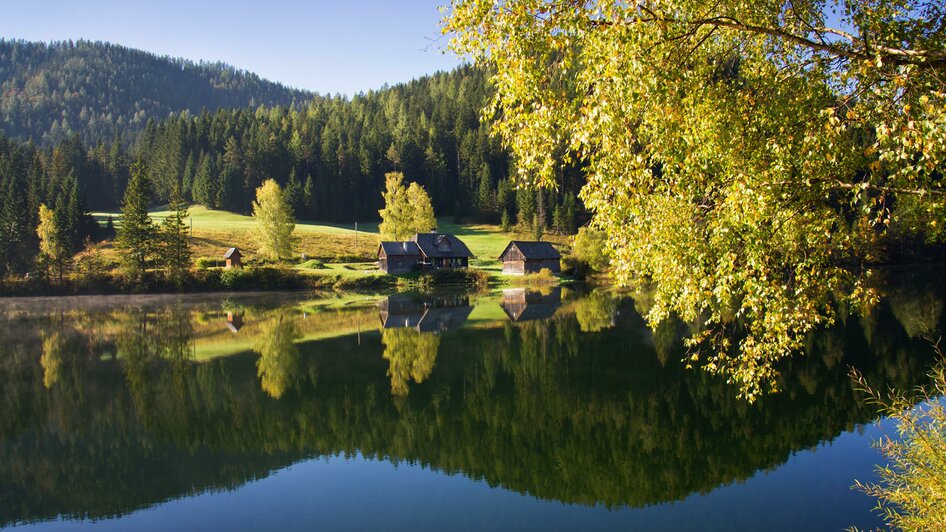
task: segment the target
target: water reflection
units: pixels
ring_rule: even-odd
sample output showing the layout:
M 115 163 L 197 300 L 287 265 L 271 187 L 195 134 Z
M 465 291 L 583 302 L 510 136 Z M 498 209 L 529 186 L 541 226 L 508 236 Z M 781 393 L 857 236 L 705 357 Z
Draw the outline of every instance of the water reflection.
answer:
M 383 329 L 402 328 L 412 328 L 421 333 L 435 333 L 444 332 L 458 328 L 466 321 L 473 309 L 469 301 L 469 296 L 464 294 L 445 295 L 397 294 L 383 299 L 379 306 L 379 315 Z
M 534 320 L 547 319 L 552 317 L 561 304 L 561 287 L 548 288 L 544 293 L 539 290 L 531 290 L 523 288 L 503 289 L 502 308 L 510 319 L 517 322 Z
M 637 507 L 685 498 L 781 465 L 798 450 L 810 448 L 872 418 L 873 410 L 859 401 L 846 374 L 852 363 L 873 383 L 907 389 L 922 381 L 929 360 L 922 333 L 943 326 L 941 287 L 907 283 L 894 287 L 902 292 L 869 312 L 811 338 L 810 354 L 784 364 L 780 385 L 785 392 L 748 404 L 737 399 L 733 387 L 703 372 L 683 370 L 678 330 L 649 331 L 631 299 L 598 290 L 589 294 L 555 290 L 544 294 L 401 296 L 374 303 L 310 301 L 161 303 L 157 305 L 5 311 L 0 319 L 0 490 L 0 524 L 56 517 L 103 517 L 119 515 L 172 498 L 238 486 L 307 457 L 359 454 L 396 463 L 408 461 L 545 499 L 574 503 Z M 237 335 L 229 329 L 237 315 L 243 323 Z

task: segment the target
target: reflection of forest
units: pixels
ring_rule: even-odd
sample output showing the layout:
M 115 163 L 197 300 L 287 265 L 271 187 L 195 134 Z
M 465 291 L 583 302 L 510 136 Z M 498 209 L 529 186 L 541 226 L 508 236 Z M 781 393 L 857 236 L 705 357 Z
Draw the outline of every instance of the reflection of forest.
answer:
M 868 315 L 812 338 L 812 354 L 787 363 L 781 383 L 785 392 L 750 405 L 736 399 L 734 390 L 703 372 L 681 370 L 679 343 L 646 330 L 631 301 L 601 296 L 563 307 L 550 321 L 498 322 L 493 328 L 460 329 L 434 336 L 438 343 L 425 355 L 399 352 L 398 342 L 417 343 L 377 333 L 300 342 L 306 323 L 295 313 L 248 310 L 241 335 L 255 327 L 254 352 L 195 364 L 191 348 L 201 326 L 186 312 L 74 313 L 0 322 L 0 523 L 66 516 L 108 516 L 212 488 L 231 488 L 307 457 L 359 452 L 395 462 L 409 460 L 543 498 L 575 503 L 637 506 L 674 500 L 752 475 L 785 462 L 792 452 L 812 446 L 871 418 L 873 409 L 860 403 L 846 374 L 848 363 L 860 368 L 872 383 L 908 388 L 923 379 L 927 350 L 919 332 L 942 326 L 941 297 L 919 304 L 905 291 Z M 395 372 L 411 393 L 391 397 Z

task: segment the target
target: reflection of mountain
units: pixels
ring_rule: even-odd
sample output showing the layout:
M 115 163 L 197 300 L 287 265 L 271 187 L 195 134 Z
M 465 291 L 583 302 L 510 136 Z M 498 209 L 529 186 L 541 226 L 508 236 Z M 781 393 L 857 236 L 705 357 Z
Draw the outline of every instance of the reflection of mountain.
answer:
M 124 513 L 165 500 L 211 489 L 232 488 L 306 457 L 355 453 L 395 461 L 412 461 L 451 474 L 461 474 L 536 497 L 576 503 L 637 506 L 680 499 L 782 464 L 793 453 L 817 444 L 872 418 L 873 410 L 858 400 L 846 375 L 848 364 L 854 364 L 877 386 L 910 387 L 922 379 L 924 342 L 910 338 L 885 304 L 862 326 L 855 319 L 812 340 L 812 353 L 787 364 L 781 384 L 784 392 L 750 405 L 735 399 L 735 390 L 701 372 L 685 371 L 672 361 L 661 365 L 639 318 L 627 300 L 620 302 L 614 327 L 583 335 L 577 317 L 560 311 L 555 319 L 489 328 L 463 328 L 439 337 L 439 355 L 429 364 L 402 364 L 411 393 L 389 397 L 391 361 L 383 358 L 378 333 L 296 342 L 298 353 L 288 364 L 274 357 L 271 364 L 290 383 L 277 401 L 261 388 L 257 355 L 250 353 L 195 364 L 179 356 L 193 331 L 172 312 L 146 323 L 136 315 L 97 314 L 63 321 L 56 318 L 0 323 L 0 478 L 0 524 L 64 516 L 100 517 Z M 48 339 L 56 375 L 44 388 L 43 342 Z M 122 332 L 113 340 L 99 342 L 94 332 L 114 320 Z M 240 335 L 254 330 L 248 323 Z
M 539 291 L 522 288 L 507 289 L 503 290 L 503 300 L 501 306 L 512 321 L 526 321 L 551 318 L 561 304 L 561 287 L 553 287 L 546 295 Z
M 466 320 L 472 311 L 469 301 L 469 297 L 465 295 L 441 296 L 425 296 L 409 294 L 395 294 L 381 301 L 379 308 L 379 312 L 382 328 L 386 329 L 395 328 L 412 328 L 420 332 L 444 332 L 459 328 Z

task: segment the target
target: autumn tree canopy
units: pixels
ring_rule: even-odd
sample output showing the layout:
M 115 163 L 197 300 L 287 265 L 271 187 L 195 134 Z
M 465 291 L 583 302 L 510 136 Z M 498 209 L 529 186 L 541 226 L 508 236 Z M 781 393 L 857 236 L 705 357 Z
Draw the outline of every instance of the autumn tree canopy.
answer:
M 521 180 L 551 187 L 562 163 L 581 162 L 588 173 L 581 197 L 594 214 L 593 223 L 607 232 L 615 278 L 625 285 L 641 278 L 654 284 L 655 304 L 647 317 L 653 326 L 674 314 L 693 324 L 692 359 L 736 382 L 749 400 L 775 386 L 775 362 L 802 349 L 808 332 L 835 321 L 840 302 L 849 308 L 871 301 L 862 266 L 886 233 L 917 233 L 928 239 L 941 239 L 944 210 L 943 170 L 946 145 L 946 10 L 940 2 L 912 0 L 889 1 L 677 0 L 671 1 L 453 0 L 444 24 L 454 51 L 490 68 L 496 93 L 485 114 L 515 156 Z

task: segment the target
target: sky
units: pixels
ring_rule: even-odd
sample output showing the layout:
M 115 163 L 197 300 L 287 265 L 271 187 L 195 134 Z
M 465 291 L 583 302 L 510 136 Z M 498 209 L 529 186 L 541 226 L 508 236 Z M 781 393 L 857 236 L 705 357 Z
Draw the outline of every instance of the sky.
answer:
M 439 6 L 450 0 L 275 0 L 257 1 L 233 0 L 0 0 L 0 37 L 40 41 L 80 39 L 105 41 L 162 55 L 194 60 L 221 61 L 292 87 L 327 94 L 351 95 L 409 80 L 441 70 L 449 70 L 461 63 L 446 47 L 446 39 L 441 36 Z

